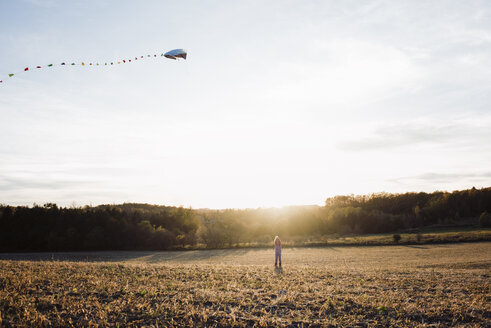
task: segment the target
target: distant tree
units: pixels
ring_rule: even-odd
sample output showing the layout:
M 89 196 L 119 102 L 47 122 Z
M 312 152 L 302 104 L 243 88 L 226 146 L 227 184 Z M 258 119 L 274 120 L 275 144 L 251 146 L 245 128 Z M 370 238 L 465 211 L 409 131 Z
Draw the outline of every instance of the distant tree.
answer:
M 200 229 L 200 237 L 203 242 L 209 247 L 214 248 L 220 247 L 224 247 L 228 240 L 228 236 L 222 221 L 216 218 L 210 218 L 205 220 L 204 221 L 204 225 L 202 229 Z
M 143 220 L 138 223 L 138 227 L 143 231 L 150 233 L 154 231 L 155 229 L 155 227 L 151 224 L 149 220 Z
M 488 212 L 486 211 L 485 211 L 480 215 L 479 220 L 479 225 L 482 227 L 489 227 L 491 224 L 491 218 Z
M 94 250 L 103 249 L 104 243 L 104 230 L 102 227 L 98 226 L 94 226 L 86 236 L 84 242 L 84 248 L 91 250 Z
M 49 209 L 58 209 L 58 207 L 56 203 L 45 203 L 43 206 L 44 208 Z
M 161 227 L 158 227 L 155 231 L 152 236 L 152 241 L 153 249 L 163 250 L 171 247 L 175 244 L 178 243 L 175 236 L 172 232 L 165 229 Z
M 338 196 L 326 200 L 325 206 L 293 206 L 282 208 L 272 208 L 215 210 L 128 203 L 116 205 L 58 207 L 55 203 L 35 204 L 31 207 L 0 205 L 0 251 L 44 251 L 99 250 L 168 249 L 176 246 L 185 247 L 195 245 L 199 242 L 207 247 L 226 247 L 246 244 L 269 244 L 273 235 L 279 235 L 299 243 L 325 235 L 340 234 L 396 233 L 402 229 L 415 229 L 441 222 L 446 223 L 458 222 L 465 218 L 478 217 L 481 227 L 491 227 L 491 187 L 485 188 L 447 192 L 390 194 L 384 193 Z M 401 239 L 393 239 L 398 244 Z M 415 239 L 420 241 L 420 234 Z

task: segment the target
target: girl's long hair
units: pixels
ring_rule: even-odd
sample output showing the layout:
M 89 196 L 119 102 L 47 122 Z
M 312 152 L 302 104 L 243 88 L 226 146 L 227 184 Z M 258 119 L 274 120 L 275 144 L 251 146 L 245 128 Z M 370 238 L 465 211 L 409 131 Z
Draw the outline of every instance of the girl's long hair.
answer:
M 274 244 L 276 244 L 276 241 L 279 240 L 280 240 L 281 243 L 281 241 L 279 237 L 280 236 L 275 236 L 274 240 Z

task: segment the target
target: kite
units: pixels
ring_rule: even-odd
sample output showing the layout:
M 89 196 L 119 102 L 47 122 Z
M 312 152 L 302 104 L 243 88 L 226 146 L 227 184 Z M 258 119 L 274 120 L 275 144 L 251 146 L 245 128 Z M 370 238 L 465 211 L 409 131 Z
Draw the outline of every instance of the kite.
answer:
M 175 49 L 165 53 L 161 53 L 159 57 L 163 56 L 169 59 L 177 60 L 177 59 L 181 58 L 185 60 L 187 59 L 187 51 L 183 49 Z M 133 59 L 122 59 L 122 60 L 103 62 L 105 64 L 102 66 L 107 66 L 109 62 L 110 65 L 131 63 Z M 72 62 L 68 65 L 73 66 L 79 65 L 84 66 L 98 66 L 103 64 L 98 62 L 93 63 L 89 61 L 87 65 L 86 65 L 87 61 L 83 61 L 78 64 L 76 62 Z M 68 66 L 67 62 L 62 62 L 58 65 L 51 63 L 44 66 L 39 65 L 31 67 L 32 68 L 40 69 L 44 67 L 48 68 L 56 66 Z M 28 72 L 31 70 L 29 67 L 25 67 L 22 71 L 7 74 L 9 78 L 10 77 L 17 76 L 19 73 Z M 146 58 L 157 58 L 157 54 L 152 55 L 148 54 Z M 140 58 L 136 57 L 135 56 L 133 62 L 139 59 L 141 60 L 146 57 L 142 55 L 141 54 Z M 0 83 L 3 83 L 3 80 L 0 80 Z
M 186 60 L 187 54 L 187 52 L 183 49 L 174 49 L 164 54 L 165 57 L 171 59 L 175 60 L 178 58 L 182 58 Z

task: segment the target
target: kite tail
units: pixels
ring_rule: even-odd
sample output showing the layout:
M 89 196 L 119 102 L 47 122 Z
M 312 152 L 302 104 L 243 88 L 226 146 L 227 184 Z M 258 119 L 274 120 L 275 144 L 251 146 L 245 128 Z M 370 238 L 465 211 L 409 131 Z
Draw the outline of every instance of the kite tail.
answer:
M 132 57 L 127 57 L 127 58 L 114 61 L 98 61 L 92 62 L 88 61 L 76 62 L 63 62 L 56 64 L 51 63 L 43 66 L 39 65 L 38 66 L 26 67 L 20 71 L 7 74 L 6 79 L 1 79 L 0 83 L 4 83 L 8 79 L 19 75 L 20 74 L 34 70 L 43 69 L 48 69 L 57 66 L 106 66 L 117 65 L 135 62 L 147 58 L 155 58 L 164 56 L 164 52 L 159 55 L 155 54 L 151 55 L 149 54 L 145 56 L 143 55 Z M 180 55 L 186 60 L 186 53 Z

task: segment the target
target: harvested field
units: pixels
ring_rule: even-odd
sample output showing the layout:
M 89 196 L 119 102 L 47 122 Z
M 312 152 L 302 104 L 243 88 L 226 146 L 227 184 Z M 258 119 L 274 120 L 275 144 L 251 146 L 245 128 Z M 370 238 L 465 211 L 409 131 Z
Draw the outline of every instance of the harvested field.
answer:
M 40 254 L 0 254 L 0 325 L 5 327 L 56 326 L 122 326 L 227 327 L 232 326 L 327 327 L 331 326 L 376 327 L 396 326 L 403 327 L 491 327 L 491 242 L 477 243 L 413 246 L 314 248 L 286 248 L 283 252 L 283 271 L 276 270 L 272 264 L 273 251 L 264 249 L 248 249 L 169 252 L 112 252 Z

